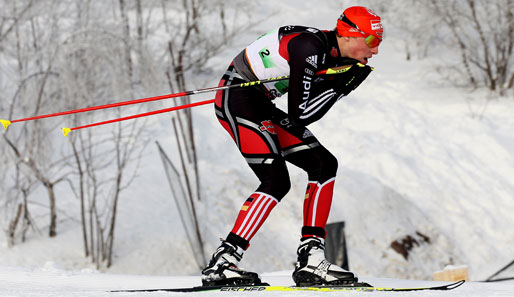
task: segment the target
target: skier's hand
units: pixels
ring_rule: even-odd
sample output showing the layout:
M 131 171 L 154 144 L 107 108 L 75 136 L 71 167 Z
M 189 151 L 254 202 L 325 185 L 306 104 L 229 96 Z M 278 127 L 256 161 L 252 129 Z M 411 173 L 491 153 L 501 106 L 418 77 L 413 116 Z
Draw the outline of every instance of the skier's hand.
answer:
M 347 95 L 359 86 L 367 77 L 374 69 L 370 66 L 359 63 L 355 63 L 346 71 L 342 73 L 333 75 L 334 76 L 333 87 L 336 92 L 345 96 Z

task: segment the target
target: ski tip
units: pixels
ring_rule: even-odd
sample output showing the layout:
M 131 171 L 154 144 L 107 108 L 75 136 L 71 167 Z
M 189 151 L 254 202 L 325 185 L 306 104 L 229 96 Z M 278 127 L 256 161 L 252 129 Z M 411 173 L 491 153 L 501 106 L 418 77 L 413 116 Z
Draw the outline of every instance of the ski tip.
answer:
M 62 128 L 63 133 L 65 137 L 71 132 L 71 128 Z
M 11 123 L 11 121 L 0 119 L 0 121 L 5 129 L 6 131 L 7 129 Z
M 465 280 L 462 280 L 455 282 L 446 286 L 449 290 L 456 288 L 460 286 L 466 282 Z

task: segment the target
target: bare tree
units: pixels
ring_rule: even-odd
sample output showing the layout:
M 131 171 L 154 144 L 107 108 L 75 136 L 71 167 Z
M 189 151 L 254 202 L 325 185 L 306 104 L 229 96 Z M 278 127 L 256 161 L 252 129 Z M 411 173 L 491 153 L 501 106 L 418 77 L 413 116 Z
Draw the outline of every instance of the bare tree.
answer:
M 246 27 L 235 27 L 231 21 L 238 17 L 237 10 L 226 7 L 221 0 L 133 1 L 121 0 L 108 2 L 84 1 L 23 0 L 15 1 L 0 0 L 0 6 L 9 12 L 0 16 L 0 64 L 14 74 L 6 79 L 4 72 L 0 73 L 0 83 L 7 91 L 1 93 L 0 111 L 10 119 L 50 113 L 151 95 L 161 92 L 187 89 L 195 75 L 209 72 L 206 62 L 224 48 L 233 37 Z M 115 248 L 117 213 L 125 191 L 137 177 L 137 170 L 148 139 L 146 120 L 140 120 L 77 132 L 64 141 L 60 133 L 53 133 L 65 121 L 76 125 L 98 121 L 99 117 L 121 116 L 120 110 L 106 111 L 17 123 L 0 137 L 2 149 L 7 151 L 0 160 L 9 170 L 1 171 L 7 178 L 0 185 L 1 193 L 0 204 L 9 214 L 7 231 L 13 243 L 17 232 L 23 238 L 30 227 L 37 230 L 30 208 L 31 199 L 44 190 L 48 197 L 49 236 L 57 235 L 57 206 L 56 187 L 65 181 L 74 195 L 62 195 L 76 197 L 82 225 L 84 252 L 98 267 L 111 265 Z M 191 199 L 201 197 L 192 114 L 190 110 L 174 114 L 178 147 L 183 149 L 181 155 L 184 173 L 189 178 L 188 187 Z M 145 109 L 155 107 L 156 103 L 123 109 L 123 112 L 139 112 Z M 155 22 L 153 17 L 162 12 L 163 22 Z M 163 40 L 161 31 L 164 25 L 168 38 Z
M 465 70 L 453 72 L 463 75 L 471 86 L 475 88 L 483 86 L 504 96 L 506 89 L 512 89 L 514 84 L 514 2 L 507 0 L 496 0 L 492 1 L 478 0 L 460 0 L 444 1 L 430 0 L 429 7 L 433 9 L 434 15 L 438 16 L 451 34 L 448 38 L 452 40 L 447 44 L 459 53 L 462 67 L 455 67 L 456 70 Z
M 17 237 L 21 237 L 21 242 L 25 242 L 26 235 L 30 226 L 32 229 L 37 230 L 35 223 L 31 216 L 28 205 L 28 196 L 33 190 L 36 183 L 26 176 L 23 176 L 21 172 L 20 166 L 16 166 L 15 171 L 14 182 L 15 182 L 11 189 L 5 191 L 7 199 L 5 201 L 5 206 L 6 214 L 9 218 L 8 227 L 6 231 L 7 237 L 7 245 L 10 247 L 15 246 Z M 21 228 L 20 232 L 16 231 Z M 20 236 L 16 235 L 21 232 Z
M 107 126 L 103 129 L 81 131 L 70 138 L 70 145 L 73 158 L 68 164 L 73 170 L 76 179 L 70 182 L 71 189 L 79 199 L 85 256 L 90 256 L 99 269 L 103 262 L 109 268 L 112 261 L 118 205 L 123 193 L 136 177 L 138 163 L 146 145 L 146 121 L 132 121 L 134 122 Z M 89 6 L 87 10 L 98 12 L 83 15 L 75 25 L 74 32 L 65 41 L 59 66 L 66 87 L 63 91 L 68 98 L 74 98 L 69 108 L 73 109 L 82 107 L 87 104 L 96 105 L 125 97 L 133 97 L 136 92 L 134 87 L 135 81 L 143 81 L 137 76 L 142 73 L 137 55 L 136 44 L 132 41 L 127 8 L 124 1 L 119 1 L 119 12 L 115 12 L 114 19 L 120 18 L 119 26 L 110 27 L 103 20 L 114 18 L 104 12 L 113 12 L 102 5 Z M 74 123 L 98 121 L 98 113 L 78 115 L 74 117 Z M 103 113 L 103 116 L 120 116 L 119 111 Z
M 249 21 L 243 27 L 235 27 L 228 24 L 229 20 L 235 18 L 222 1 L 211 1 L 193 0 L 171 1 L 160 0 L 160 4 L 166 32 L 169 36 L 167 43 L 167 67 L 165 71 L 169 88 L 172 93 L 187 90 L 192 83 L 188 83 L 193 75 L 209 71 L 205 66 L 208 61 L 223 49 L 240 32 L 247 29 L 253 24 Z M 184 193 L 183 197 L 174 197 L 182 202 L 177 201 L 177 205 L 186 205 L 189 207 L 179 207 L 180 216 L 192 218 L 192 224 L 184 223 L 187 232 L 194 232 L 189 239 L 195 251 L 197 264 L 202 268 L 205 264 L 205 256 L 203 248 L 203 241 L 200 229 L 200 221 L 194 204 L 201 201 L 200 173 L 198 167 L 198 156 L 195 139 L 193 113 L 189 108 L 175 112 L 172 116 L 173 136 L 176 142 L 177 156 L 173 161 L 166 157 L 163 161 L 165 168 L 180 168 L 181 173 L 175 173 L 174 177 L 167 177 L 178 180 L 171 182 L 172 192 Z M 191 103 L 191 99 L 187 97 L 180 101 L 176 101 L 175 105 Z M 172 162 L 179 162 L 176 167 Z M 239 3 L 231 3 L 237 7 Z M 240 11 L 242 17 L 244 12 Z
M 393 29 L 402 34 L 407 61 L 416 53 L 418 58 L 422 59 L 427 57 L 430 51 L 438 55 L 442 62 L 435 66 L 445 79 L 459 86 L 475 88 L 484 87 L 503 96 L 506 90 L 514 89 L 514 2 L 509 0 L 434 0 L 426 1 L 404 0 L 372 0 L 363 2 L 378 12 L 383 18 L 386 33 Z M 352 5 L 348 1 L 337 1 L 346 3 L 338 7 Z M 448 49 L 444 56 L 440 55 L 442 49 Z
M 402 40 L 404 47 L 406 60 L 413 58 L 423 59 L 427 57 L 429 49 L 434 42 L 437 42 L 437 37 L 438 31 L 434 29 L 427 30 L 427 28 L 437 28 L 438 24 L 440 20 L 433 16 L 433 11 L 426 8 L 426 4 L 422 1 L 410 0 L 391 0 L 387 1 L 370 1 L 369 6 L 382 16 L 382 20 L 386 29 L 386 42 L 387 42 L 389 30 L 397 30 L 402 33 Z
M 208 70 L 204 67 L 208 61 L 228 45 L 233 38 L 253 24 L 249 21 L 245 26 L 237 27 L 227 25 L 230 12 L 222 1 L 185 0 L 181 1 L 169 1 L 161 0 L 161 8 L 166 32 L 169 36 L 167 43 L 167 59 L 168 66 L 166 74 L 170 91 L 174 92 L 188 90 L 188 73 L 201 73 Z M 185 165 L 179 167 L 187 168 L 184 173 L 186 186 L 191 196 L 200 201 L 200 184 L 193 121 L 193 115 L 190 109 L 176 111 L 173 115 L 175 119 L 172 124 L 178 127 L 173 130 L 175 139 L 177 139 L 177 146 L 183 145 L 180 155 L 180 162 Z M 183 98 L 181 103 L 175 105 L 191 103 L 190 98 Z M 244 11 L 239 12 L 244 16 Z M 238 3 L 233 3 L 236 7 Z
M 38 14 L 34 13 L 35 5 L 32 0 L 25 3 L 12 3 L 12 10 L 15 21 L 4 34 L 4 44 L 14 44 L 14 51 L 4 52 L 6 59 L 17 61 L 17 67 L 14 71 L 17 75 L 12 78 L 12 84 L 16 86 L 9 101 L 8 114 L 10 118 L 23 112 L 29 115 L 35 115 L 48 110 L 47 108 L 59 100 L 58 85 L 57 80 L 58 76 L 52 69 L 55 55 L 57 48 L 53 46 L 42 48 L 52 40 L 58 32 L 54 29 L 44 33 L 41 29 L 41 20 Z M 48 231 L 50 238 L 56 235 L 57 212 L 56 207 L 55 186 L 64 180 L 66 174 L 52 159 L 53 144 L 47 132 L 54 127 L 55 122 L 49 121 L 42 123 L 35 121 L 22 124 L 23 129 L 12 132 L 8 131 L 3 135 L 3 139 L 15 161 L 12 165 L 17 166 L 23 166 L 25 170 L 20 171 L 28 178 L 35 178 L 46 190 L 49 202 L 49 215 L 50 221 Z M 51 27 L 59 20 L 56 14 L 44 21 Z M 17 5 L 22 6 L 21 10 Z

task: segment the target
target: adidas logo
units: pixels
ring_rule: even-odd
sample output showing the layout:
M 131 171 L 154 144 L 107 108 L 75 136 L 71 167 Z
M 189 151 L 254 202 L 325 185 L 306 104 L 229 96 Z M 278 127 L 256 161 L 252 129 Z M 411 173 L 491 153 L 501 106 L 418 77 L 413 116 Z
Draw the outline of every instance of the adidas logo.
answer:
M 318 55 L 314 55 L 306 58 L 306 62 L 312 65 L 312 66 L 317 68 L 317 63 Z

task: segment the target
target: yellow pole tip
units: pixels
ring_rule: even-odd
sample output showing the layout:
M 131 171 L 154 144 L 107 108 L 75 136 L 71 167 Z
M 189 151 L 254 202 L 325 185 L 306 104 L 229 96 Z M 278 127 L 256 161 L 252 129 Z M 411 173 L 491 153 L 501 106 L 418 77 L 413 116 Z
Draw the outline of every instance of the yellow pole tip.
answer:
M 69 132 L 70 133 L 72 130 L 69 128 L 62 128 L 62 129 L 64 136 L 67 136 Z
M 6 120 L 4 120 L 0 119 L 0 121 L 4 127 L 6 131 L 7 129 L 11 123 L 10 121 Z

